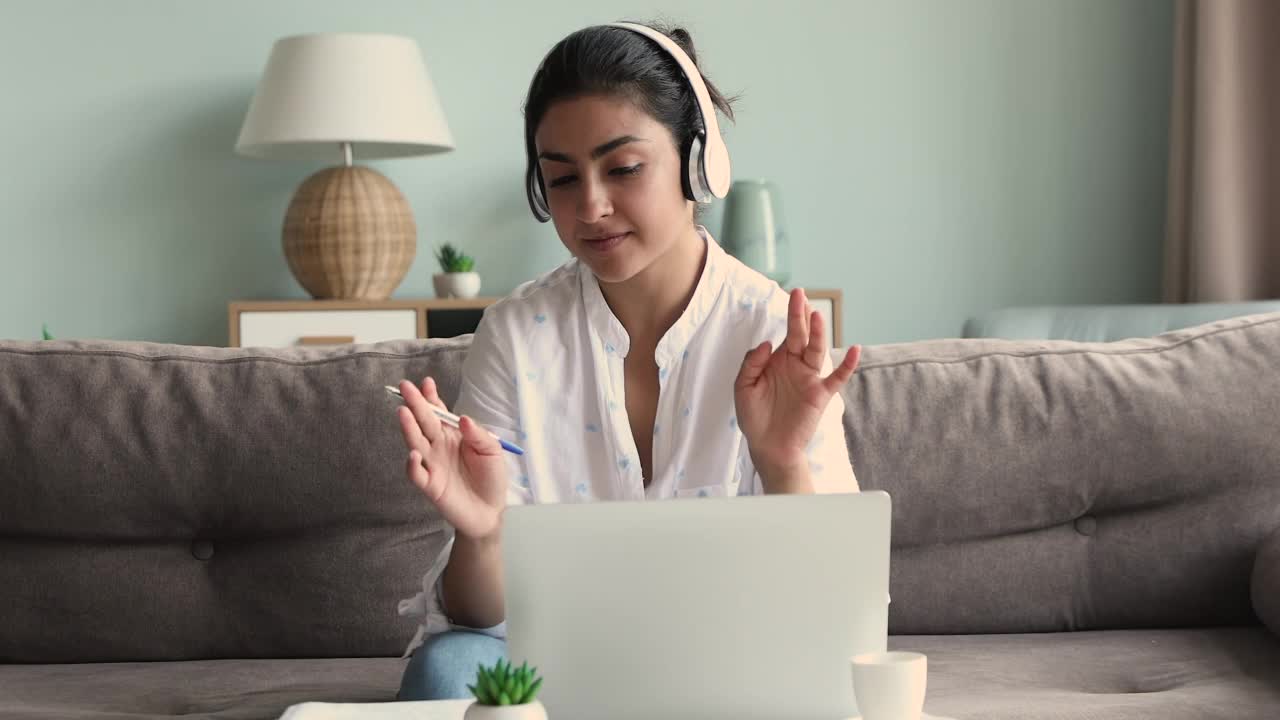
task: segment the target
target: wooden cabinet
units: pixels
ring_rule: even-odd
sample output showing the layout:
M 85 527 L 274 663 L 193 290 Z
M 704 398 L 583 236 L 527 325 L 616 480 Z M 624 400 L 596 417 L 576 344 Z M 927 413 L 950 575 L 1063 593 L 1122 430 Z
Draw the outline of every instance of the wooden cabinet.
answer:
M 369 343 L 399 339 L 449 337 L 474 332 L 486 307 L 499 298 L 433 299 L 414 300 L 360 301 L 328 300 L 266 301 L 234 301 L 229 304 L 229 347 L 318 345 Z
M 468 299 L 436 299 L 372 301 L 316 300 L 264 301 L 234 301 L 229 304 L 229 343 L 230 347 L 317 345 L 377 342 L 398 339 L 449 337 L 474 332 L 486 307 L 501 298 L 484 297 Z M 842 347 L 842 294 L 840 290 L 805 289 L 810 303 L 827 320 L 828 340 L 832 347 Z

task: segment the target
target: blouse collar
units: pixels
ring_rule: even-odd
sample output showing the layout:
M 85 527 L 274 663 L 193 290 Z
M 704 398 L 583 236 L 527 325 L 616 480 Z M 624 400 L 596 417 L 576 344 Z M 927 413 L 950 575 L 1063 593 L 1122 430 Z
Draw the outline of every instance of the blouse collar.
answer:
M 709 315 L 724 284 L 726 253 L 703 226 L 698 225 L 697 230 L 706 247 L 706 258 L 693 295 L 683 312 L 657 345 L 655 357 L 660 373 L 676 359 L 682 357 L 692 337 Z M 586 264 L 579 262 L 579 269 L 587 318 L 595 334 L 604 344 L 605 353 L 625 358 L 630 348 L 630 338 L 624 327 L 612 312 L 604 298 L 597 278 Z

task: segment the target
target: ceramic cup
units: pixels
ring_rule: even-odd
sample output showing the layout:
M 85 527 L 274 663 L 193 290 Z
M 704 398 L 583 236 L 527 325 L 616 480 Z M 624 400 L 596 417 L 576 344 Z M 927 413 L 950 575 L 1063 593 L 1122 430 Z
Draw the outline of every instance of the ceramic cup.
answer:
M 862 720 L 920 720 L 926 691 L 927 669 L 927 658 L 923 654 L 911 652 L 879 652 L 856 655 L 851 660 L 852 680 L 856 701 Z

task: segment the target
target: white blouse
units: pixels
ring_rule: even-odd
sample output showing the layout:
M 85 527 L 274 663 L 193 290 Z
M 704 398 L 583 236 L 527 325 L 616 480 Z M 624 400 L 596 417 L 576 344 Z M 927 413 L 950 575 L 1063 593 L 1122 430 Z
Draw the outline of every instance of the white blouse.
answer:
M 659 387 L 652 446 L 653 477 L 646 488 L 624 401 L 624 360 L 629 350 L 629 336 L 608 306 L 592 271 L 575 258 L 486 308 L 462 368 L 461 388 L 453 412 L 468 415 L 492 432 L 526 450 L 522 457 L 508 453 L 511 480 L 507 504 L 632 500 L 762 494 L 764 490 L 736 421 L 733 385 L 746 352 L 768 338 L 776 348 L 786 334 L 789 296 L 774 282 L 728 255 L 700 225 L 699 231 L 707 245 L 706 261 L 691 302 L 655 348 Z M 832 399 L 807 450 L 815 492 L 857 492 L 858 485 L 848 457 L 842 423 L 843 403 L 838 393 Z M 452 547 L 453 531 L 449 527 L 446 546 L 423 578 L 421 593 L 400 602 L 399 613 L 425 618 L 405 652 L 407 657 L 427 635 L 455 628 L 442 609 L 439 582 Z M 480 631 L 505 638 L 505 624 Z M 832 363 L 828 354 L 821 374 L 831 373 Z

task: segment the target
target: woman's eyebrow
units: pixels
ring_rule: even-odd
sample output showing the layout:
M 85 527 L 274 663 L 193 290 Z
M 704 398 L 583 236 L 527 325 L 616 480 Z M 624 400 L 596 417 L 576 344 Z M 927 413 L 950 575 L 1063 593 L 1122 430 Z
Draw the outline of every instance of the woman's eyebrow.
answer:
M 609 153 L 623 145 L 634 142 L 647 142 L 647 139 L 631 135 L 624 135 L 611 140 L 596 147 L 590 153 L 592 159 L 597 159 Z M 572 157 L 564 153 L 548 151 L 539 154 L 538 158 L 558 162 L 573 163 Z

